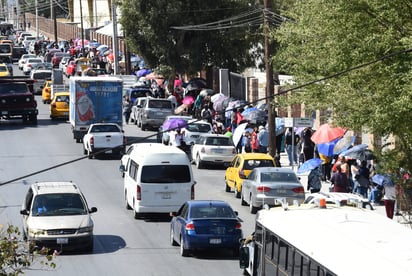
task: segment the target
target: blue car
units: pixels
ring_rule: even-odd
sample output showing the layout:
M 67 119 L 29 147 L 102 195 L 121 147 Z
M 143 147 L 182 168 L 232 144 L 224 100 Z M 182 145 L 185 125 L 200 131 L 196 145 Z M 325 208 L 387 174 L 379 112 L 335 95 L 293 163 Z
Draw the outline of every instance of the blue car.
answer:
M 185 257 L 193 251 L 197 249 L 224 248 L 232 249 L 235 256 L 239 253 L 240 239 L 243 237 L 240 220 L 229 204 L 223 201 L 215 200 L 192 200 L 184 203 L 178 211 L 170 213 L 172 216 L 170 232 L 170 241 L 173 246 L 180 245 L 180 254 Z

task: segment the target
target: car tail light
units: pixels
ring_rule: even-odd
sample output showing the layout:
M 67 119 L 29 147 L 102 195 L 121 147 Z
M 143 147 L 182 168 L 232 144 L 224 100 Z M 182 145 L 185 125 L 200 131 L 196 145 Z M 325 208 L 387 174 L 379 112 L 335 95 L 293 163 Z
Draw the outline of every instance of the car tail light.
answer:
M 136 200 L 141 200 L 141 188 L 138 184 L 136 187 Z
M 239 222 L 237 222 L 235 226 L 235 229 L 241 229 L 242 227 L 241 223 Z
M 270 192 L 271 188 L 270 190 L 270 187 L 264 186 L 258 186 L 257 188 L 257 192 L 262 193 Z
M 186 224 L 185 230 L 195 230 L 195 227 L 193 222 L 189 222 L 191 223 Z
M 90 139 L 90 146 L 93 146 L 94 144 L 94 139 L 93 135 Z
M 239 171 L 239 176 L 241 179 L 245 179 L 246 177 L 244 173 L 244 170 L 242 169 L 240 170 Z
M 296 187 L 292 189 L 294 191 L 292 192 L 299 193 L 303 193 L 304 195 L 304 188 L 302 187 Z
M 205 153 L 206 152 L 204 147 L 201 148 L 201 153 Z
M 191 200 L 194 200 L 195 198 L 195 185 L 192 185 L 191 188 Z

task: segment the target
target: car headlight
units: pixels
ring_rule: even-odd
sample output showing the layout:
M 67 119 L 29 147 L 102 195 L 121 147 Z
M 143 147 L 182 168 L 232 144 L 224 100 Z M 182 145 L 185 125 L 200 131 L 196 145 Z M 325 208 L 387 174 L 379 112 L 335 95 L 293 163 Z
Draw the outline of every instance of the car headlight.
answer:
M 93 226 L 89 226 L 85 227 L 79 228 L 78 233 L 92 233 L 93 231 Z
M 42 229 L 29 228 L 28 231 L 28 235 L 31 236 L 35 237 L 37 236 L 44 235 L 46 234 L 46 230 Z

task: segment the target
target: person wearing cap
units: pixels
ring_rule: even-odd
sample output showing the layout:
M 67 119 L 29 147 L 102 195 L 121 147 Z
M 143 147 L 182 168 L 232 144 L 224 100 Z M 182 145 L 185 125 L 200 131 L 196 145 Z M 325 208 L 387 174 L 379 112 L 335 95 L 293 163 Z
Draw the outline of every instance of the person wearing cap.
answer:
M 269 133 L 264 126 L 260 125 L 258 129 L 259 130 L 258 133 L 259 151 L 261 153 L 267 153 L 268 149 L 269 141 Z

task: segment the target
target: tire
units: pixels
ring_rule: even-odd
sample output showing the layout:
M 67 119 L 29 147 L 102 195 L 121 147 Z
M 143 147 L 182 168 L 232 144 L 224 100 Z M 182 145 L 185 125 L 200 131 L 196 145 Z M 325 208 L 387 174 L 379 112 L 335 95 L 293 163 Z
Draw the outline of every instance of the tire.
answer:
M 87 154 L 89 159 L 92 159 L 93 157 L 93 155 L 91 151 L 87 150 Z
M 142 123 L 141 124 L 141 129 L 142 131 L 146 131 L 147 129 L 147 125 Z
M 244 200 L 243 193 L 241 193 L 241 205 L 243 206 L 247 206 L 248 205 L 246 201 Z
M 228 185 L 226 179 L 225 181 L 225 192 L 231 192 L 231 189 Z
M 128 204 L 127 197 L 127 192 L 125 192 L 125 204 L 126 210 L 131 210 L 132 209 L 130 205 Z
M 238 189 L 236 184 L 235 182 L 234 189 L 234 194 L 235 198 L 240 198 L 241 196 L 241 191 L 238 191 Z
M 170 242 L 172 246 L 176 246 L 179 244 L 175 241 L 174 236 L 174 231 L 171 225 L 170 232 Z
M 203 165 L 199 155 L 199 153 L 196 157 L 196 162 L 195 160 L 196 168 L 199 169 L 203 169 Z
M 189 255 L 189 251 L 190 253 L 189 249 L 186 249 L 184 243 L 183 237 L 181 237 L 180 240 L 180 253 L 182 257 L 188 257 Z
M 250 202 L 249 207 L 250 213 L 252 214 L 256 214 L 258 210 L 258 207 L 253 206 L 252 202 Z

